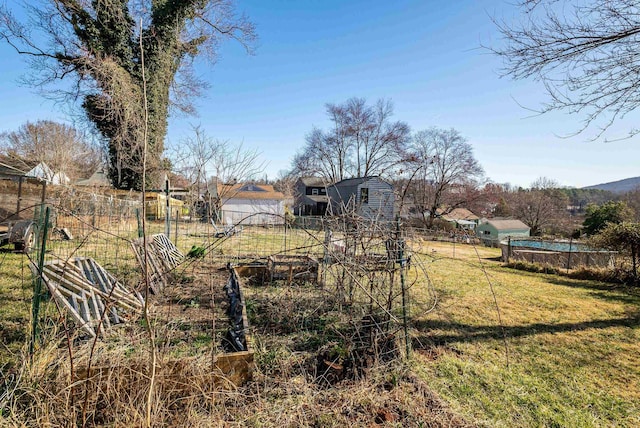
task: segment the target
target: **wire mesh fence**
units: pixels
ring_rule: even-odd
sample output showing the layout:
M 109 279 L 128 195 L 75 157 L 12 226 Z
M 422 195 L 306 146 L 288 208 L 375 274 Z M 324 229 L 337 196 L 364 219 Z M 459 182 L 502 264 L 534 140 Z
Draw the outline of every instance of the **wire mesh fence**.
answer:
M 136 195 L 100 195 L 76 191 L 49 200 L 49 220 L 40 222 L 39 231 L 49 230 L 43 247 L 31 255 L 32 262 L 59 266 L 66 261 L 93 260 L 126 289 L 136 290 L 149 304 L 148 318 L 134 319 L 118 311 L 118 317 L 128 322 L 117 325 L 115 317 L 108 317 L 112 328 L 103 335 L 100 330 L 109 326 L 95 327 L 94 345 L 77 325 L 83 323 L 82 304 L 78 304 L 78 318 L 68 317 L 64 312 L 40 311 L 40 327 L 60 326 L 56 338 L 60 354 L 64 333 L 69 335 L 70 359 L 77 371 L 76 384 L 84 386 L 84 377 L 94 373 L 88 382 L 99 382 L 96 373 L 107 373 L 112 380 L 132 367 L 144 373 L 148 362 L 140 350 L 155 349 L 162 369 L 193 364 L 204 373 L 217 373 L 216 363 L 222 355 L 237 353 L 243 341 L 263 371 L 292 370 L 295 358 L 296 375 L 321 384 L 333 384 L 342 380 L 364 378 L 373 366 L 399 359 L 411 351 L 410 322 L 434 309 L 437 297 L 424 260 L 437 260 L 423 245 L 434 233 L 405 228 L 399 221 L 384 222 L 366 219 L 354 214 L 310 219 L 260 213 L 269 220 L 259 224 L 193 219 L 172 210 L 170 218 L 143 219 L 141 198 Z M 238 324 L 238 312 L 230 303 L 229 262 L 243 284 L 241 297 L 234 297 L 245 309 Z M 165 284 L 154 293 L 148 288 L 154 257 L 144 251 L 147 246 L 155 248 L 157 266 Z M 72 286 L 79 286 L 81 273 L 70 275 L 62 269 L 46 275 L 72 278 Z M 456 257 L 461 237 L 446 241 L 444 234 L 441 239 L 451 245 L 451 257 Z M 85 391 L 89 410 L 99 399 Z M 157 380 L 164 383 L 165 371 Z M 258 217 L 249 212 L 243 218 Z
M 502 254 L 501 260 L 505 262 L 516 262 L 520 261 L 570 270 L 580 268 L 614 268 L 623 261 L 616 252 L 593 248 L 579 241 L 567 240 L 560 241 L 534 237 L 523 239 L 508 239 L 500 243 Z
M 365 219 L 354 214 L 310 219 L 299 218 L 293 219 L 268 213 L 233 213 L 238 222 L 219 224 L 209 219 L 194 220 L 178 211 L 168 211 L 169 218 L 143 219 L 141 198 L 133 193 L 105 195 L 75 190 L 60 193 L 50 200 L 49 234 L 35 259 L 45 263 L 90 257 L 126 286 L 145 293 L 145 268 L 135 251 L 135 242 L 144 238 L 150 240 L 161 235 L 169 240 L 181 258 L 171 269 L 170 284 L 163 296 L 187 311 L 207 306 L 212 310 L 195 317 L 210 326 L 213 349 L 221 351 L 223 330 L 213 327 L 225 317 L 215 305 L 225 297 L 219 294 L 225 279 L 216 273 L 230 263 L 234 265 L 245 283 L 267 288 L 247 290 L 249 319 L 258 327 L 268 324 L 273 328 L 284 328 L 265 320 L 265 313 L 269 313 L 264 294 L 269 293 L 269 302 L 278 301 L 292 310 L 286 318 L 275 317 L 285 324 L 289 318 L 293 326 L 318 333 L 317 325 L 333 321 L 327 330 L 348 352 L 350 360 L 402 354 L 395 342 L 404 341 L 408 353 L 409 336 L 401 337 L 411 315 L 410 289 L 426 271 L 418 272 L 419 259 L 412 260 L 406 231 L 399 222 L 385 222 Z M 197 281 L 201 287 L 192 286 Z

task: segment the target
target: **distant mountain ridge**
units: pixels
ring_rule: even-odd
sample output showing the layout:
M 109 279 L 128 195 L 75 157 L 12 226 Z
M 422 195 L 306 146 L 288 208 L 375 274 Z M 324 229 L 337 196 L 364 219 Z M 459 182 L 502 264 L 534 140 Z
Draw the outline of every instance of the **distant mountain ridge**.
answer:
M 621 180 L 605 183 L 599 184 L 583 187 L 583 189 L 597 189 L 601 190 L 610 191 L 614 193 L 625 193 L 633 190 L 640 187 L 640 177 L 634 177 Z

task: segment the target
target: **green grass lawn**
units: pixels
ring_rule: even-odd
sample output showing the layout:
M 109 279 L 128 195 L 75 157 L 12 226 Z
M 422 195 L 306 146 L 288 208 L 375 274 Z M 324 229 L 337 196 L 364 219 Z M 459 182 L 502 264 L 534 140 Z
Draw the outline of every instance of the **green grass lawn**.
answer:
M 413 353 L 409 367 L 435 392 L 468 421 L 487 426 L 569 426 L 573 427 L 622 426 L 640 426 L 640 291 L 613 287 L 602 283 L 569 279 L 564 277 L 523 272 L 505 268 L 497 261 L 499 250 L 465 245 L 414 240 L 412 268 L 410 272 Z M 31 290 L 27 260 L 22 254 L 0 252 L 0 368 L 20 364 L 20 351 L 28 334 L 30 318 Z M 286 243 L 281 235 L 266 231 L 247 229 L 239 235 L 214 248 L 230 254 L 261 250 L 275 251 L 285 245 L 290 248 L 322 242 L 300 235 L 291 235 Z M 201 236 L 180 237 L 179 247 L 186 251 L 192 245 L 206 243 Z M 116 246 L 105 244 L 119 258 L 132 256 L 124 245 Z M 270 350 L 257 349 L 257 360 L 265 359 Z M 268 342 L 267 338 L 256 337 L 256 342 Z M 434 296 L 438 298 L 435 308 L 431 309 Z
M 415 368 L 430 385 L 459 411 L 472 419 L 494 426 L 640 426 L 640 297 L 638 290 L 618 289 L 602 283 L 573 280 L 562 277 L 514 271 L 488 259 L 500 255 L 482 248 L 482 264 L 474 253 L 458 247 L 455 260 L 451 244 L 428 243 L 429 257 L 423 257 L 439 297 L 437 310 L 415 319 Z
M 31 308 L 31 299 L 33 289 L 27 256 L 7 250 L 3 248 L 0 253 L 0 372 L 21 359 L 21 349 L 25 342 L 29 327 Z

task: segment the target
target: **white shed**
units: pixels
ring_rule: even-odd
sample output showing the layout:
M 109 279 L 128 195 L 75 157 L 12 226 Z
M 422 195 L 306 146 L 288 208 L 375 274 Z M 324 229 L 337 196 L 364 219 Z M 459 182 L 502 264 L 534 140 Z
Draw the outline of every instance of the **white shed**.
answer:
M 283 224 L 285 211 L 285 196 L 280 192 L 275 191 L 272 185 L 252 184 L 236 184 L 234 185 L 220 185 L 218 191 L 221 198 L 221 220 L 227 224 Z

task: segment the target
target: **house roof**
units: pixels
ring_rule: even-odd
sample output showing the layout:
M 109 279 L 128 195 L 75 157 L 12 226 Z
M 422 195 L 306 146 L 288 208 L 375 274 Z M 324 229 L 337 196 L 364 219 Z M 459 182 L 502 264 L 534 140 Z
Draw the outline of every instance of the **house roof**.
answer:
M 365 177 L 359 177 L 347 179 L 342 180 L 332 185 L 335 186 L 347 186 L 358 185 L 373 179 L 377 179 L 383 182 L 387 183 L 386 181 L 382 179 L 378 176 L 367 176 Z
M 285 198 L 284 194 L 275 190 L 272 185 L 254 184 L 245 184 L 240 183 L 232 185 L 218 185 L 218 194 L 224 199 L 250 199 L 273 200 L 284 200 Z
M 75 184 L 79 186 L 84 186 L 107 187 L 111 187 L 111 183 L 107 176 L 106 172 L 104 168 L 100 168 L 94 172 L 90 177 L 86 179 L 78 180 Z
M 299 181 L 301 181 L 303 185 L 310 187 L 324 187 L 326 183 L 325 184 L 325 179 L 324 179 L 320 177 L 314 177 L 310 176 L 308 177 L 300 177 Z
M 450 221 L 461 220 L 465 220 L 470 221 L 479 220 L 479 217 L 469 210 L 465 208 L 455 208 L 451 212 L 442 215 L 443 219 Z
M 333 184 L 333 186 L 344 186 L 357 185 L 367 181 L 373 177 L 356 177 L 358 178 L 354 178 L 346 179 L 342 180 Z
M 487 223 L 492 225 L 498 230 L 505 230 L 524 229 L 528 230 L 531 228 L 521 221 L 516 219 L 492 219 L 487 221 Z

